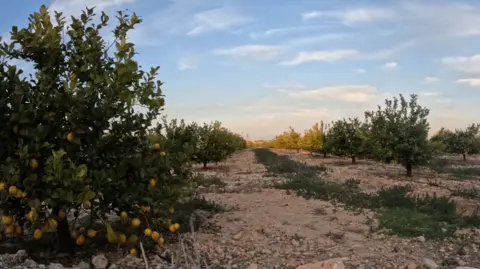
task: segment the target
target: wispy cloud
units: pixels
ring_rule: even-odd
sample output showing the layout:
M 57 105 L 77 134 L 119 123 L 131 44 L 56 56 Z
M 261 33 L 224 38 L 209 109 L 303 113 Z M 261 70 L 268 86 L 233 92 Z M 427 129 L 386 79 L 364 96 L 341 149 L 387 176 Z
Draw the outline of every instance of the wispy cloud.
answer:
M 352 70 L 353 72 L 357 73 L 362 74 L 366 73 L 366 70 L 363 68 L 356 68 Z
M 265 61 L 274 59 L 278 56 L 283 52 L 284 48 L 280 46 L 258 45 L 244 45 L 246 46 L 241 46 L 224 49 L 214 49 L 213 54 L 229 56 L 233 58 L 247 58 L 251 60 L 256 60 Z
M 398 63 L 396 62 L 388 62 L 382 65 L 383 69 L 388 70 L 393 70 L 398 68 Z
M 325 29 L 328 26 L 320 24 L 321 25 L 301 25 L 288 27 L 278 28 L 273 28 L 266 30 L 257 32 L 253 32 L 249 34 L 250 39 L 256 40 L 263 39 L 275 36 L 284 36 L 294 34 L 309 34 L 313 31 L 321 29 Z
M 423 92 L 419 92 L 418 95 L 420 96 L 427 97 L 431 97 L 440 96 L 441 94 L 442 93 L 435 92 L 431 92 L 421 91 Z
M 466 79 L 458 79 L 456 82 L 460 84 L 464 84 L 469 86 L 472 87 L 480 87 L 480 78 L 468 78 Z
M 282 62 L 281 65 L 292 66 L 298 65 L 306 63 L 315 61 L 332 62 L 338 61 L 338 60 L 351 57 L 358 54 L 359 52 L 355 50 L 332 50 L 330 51 L 323 51 L 303 52 L 299 52 L 294 59 L 287 61 Z
M 476 54 L 476 55 L 469 56 L 465 57 L 466 56 L 456 57 L 446 57 L 442 59 L 442 62 L 447 65 L 453 69 L 467 73 L 480 73 L 480 54 Z
M 376 89 L 375 87 L 368 85 L 342 85 L 338 86 L 324 87 L 313 90 L 297 91 L 290 91 L 286 93 L 292 98 L 305 99 L 332 100 L 341 101 L 351 103 L 363 103 L 371 101 L 375 97 Z
M 178 60 L 177 65 L 177 69 L 181 71 L 183 71 L 197 69 L 200 61 L 200 56 L 196 54 L 189 53 L 184 55 Z
M 234 27 L 239 26 L 252 21 L 252 19 L 242 14 L 237 10 L 233 8 L 229 8 L 223 7 L 209 10 L 198 13 L 194 15 L 192 24 L 196 26 L 189 30 L 186 34 L 190 36 L 196 36 L 210 32 L 226 30 Z
M 362 23 L 373 22 L 373 21 L 390 19 L 394 18 L 394 14 L 392 11 L 385 9 L 375 8 L 360 8 L 352 9 L 341 11 L 312 11 L 302 14 L 302 20 L 323 19 L 332 19 L 341 21 L 345 25 L 351 26 L 358 23 Z
M 424 84 L 432 84 L 439 81 L 440 80 L 436 77 L 434 77 L 428 76 L 424 78 L 421 83 Z
M 107 8 L 124 4 L 135 2 L 137 0 L 75 0 L 71 1 L 61 0 L 54 0 L 49 7 L 50 11 L 54 10 L 58 12 L 62 12 L 67 18 L 70 15 L 77 13 L 78 14 L 87 7 L 91 8 L 94 7 L 97 12 L 104 10 Z

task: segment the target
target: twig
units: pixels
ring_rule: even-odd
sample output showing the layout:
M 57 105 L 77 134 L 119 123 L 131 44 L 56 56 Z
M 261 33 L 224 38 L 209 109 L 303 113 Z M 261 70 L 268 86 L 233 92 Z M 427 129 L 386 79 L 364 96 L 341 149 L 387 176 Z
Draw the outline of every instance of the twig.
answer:
M 147 260 L 143 246 L 142 242 L 140 242 L 140 247 L 142 254 L 145 264 L 146 269 L 149 269 Z

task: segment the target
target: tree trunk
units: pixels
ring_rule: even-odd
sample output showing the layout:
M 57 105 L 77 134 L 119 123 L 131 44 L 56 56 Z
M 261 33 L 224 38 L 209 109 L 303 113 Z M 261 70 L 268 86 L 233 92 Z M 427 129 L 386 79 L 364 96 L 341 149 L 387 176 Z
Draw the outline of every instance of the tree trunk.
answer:
M 352 164 L 356 164 L 356 156 L 354 155 L 351 156 Z
M 410 162 L 409 161 L 406 165 L 406 173 L 407 177 L 412 177 L 412 163 Z
M 327 155 L 326 151 L 323 151 L 323 158 L 326 158 L 327 156 Z
M 75 251 L 75 243 L 71 236 L 69 225 L 67 218 L 67 217 L 62 218 L 64 219 L 59 220 L 57 226 L 58 244 L 60 252 L 63 252 L 74 255 Z M 55 211 L 53 212 L 57 212 L 59 211 Z
M 207 161 L 204 161 L 203 164 L 203 169 L 207 169 Z
M 464 153 L 462 154 L 463 158 L 463 161 L 466 161 L 466 153 Z

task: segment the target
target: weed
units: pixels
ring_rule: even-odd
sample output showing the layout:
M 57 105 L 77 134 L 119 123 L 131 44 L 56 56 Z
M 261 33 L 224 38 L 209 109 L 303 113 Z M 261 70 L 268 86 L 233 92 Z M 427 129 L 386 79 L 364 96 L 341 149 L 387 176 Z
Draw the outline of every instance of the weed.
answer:
M 354 210 L 371 209 L 376 210 L 380 213 L 380 227 L 388 230 L 392 233 L 402 236 L 417 236 L 422 235 L 429 238 L 441 238 L 452 235 L 456 229 L 466 227 L 480 227 L 480 217 L 476 216 L 463 217 L 456 214 L 456 204 L 446 197 L 409 195 L 414 188 L 408 185 L 404 186 L 395 186 L 381 189 L 374 193 L 364 193 L 359 186 L 360 181 L 351 179 L 344 183 L 334 182 L 322 179 L 318 173 L 312 172 L 312 168 L 301 163 L 297 163 L 285 156 L 280 156 L 266 149 L 260 149 L 256 151 L 257 161 L 265 165 L 267 169 L 274 167 L 279 163 L 285 164 L 286 168 L 274 168 L 287 180 L 274 184 L 278 188 L 293 192 L 307 199 L 319 199 L 343 204 L 345 208 Z

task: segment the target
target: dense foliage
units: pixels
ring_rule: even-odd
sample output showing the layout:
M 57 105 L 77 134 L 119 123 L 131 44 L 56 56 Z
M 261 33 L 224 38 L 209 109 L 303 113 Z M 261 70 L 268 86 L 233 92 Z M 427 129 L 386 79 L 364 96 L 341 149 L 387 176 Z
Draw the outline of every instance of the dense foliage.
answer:
M 97 231 L 101 231 L 109 243 L 134 246 L 142 232 L 146 239 L 160 244 L 164 242 L 159 233 L 164 230 L 174 232 L 179 229 L 179 225 L 169 221 L 175 202 L 189 194 L 189 187 L 192 180 L 191 159 L 201 162 L 219 161 L 245 145 L 245 140 L 216 123 L 200 127 L 175 121 L 161 124 L 154 128 L 151 122 L 159 117 L 164 105 L 160 81 L 156 80 L 158 67 L 143 72 L 134 58 L 136 54 L 134 44 L 128 42 L 128 33 L 142 20 L 134 14 L 129 15 L 119 12 L 113 34 L 116 40 L 111 44 L 106 44 L 99 32 L 108 27 L 109 17 L 104 12 L 97 20 L 93 9 L 87 9 L 77 18 L 73 16 L 69 25 L 59 12 L 52 19 L 46 7 L 42 6 L 39 11 L 30 16 L 28 25 L 25 29 L 12 28 L 10 40 L 0 45 L 0 118 L 3 124 L 0 134 L 0 203 L 4 232 L 9 236 L 29 234 L 37 241 L 49 241 L 45 235 L 47 231 L 56 231 L 64 250 L 73 250 L 75 243 L 81 247 L 86 241 L 98 239 Z M 69 225 L 68 219 L 73 216 L 76 220 L 82 214 L 88 214 L 89 224 L 80 231 Z M 14 61 L 26 61 L 33 65 L 34 73 L 27 79 L 15 65 Z M 123 221 L 113 229 L 107 215 L 116 212 Z M 104 224 L 100 228 L 95 226 L 97 220 Z M 163 221 L 152 218 L 162 215 Z

